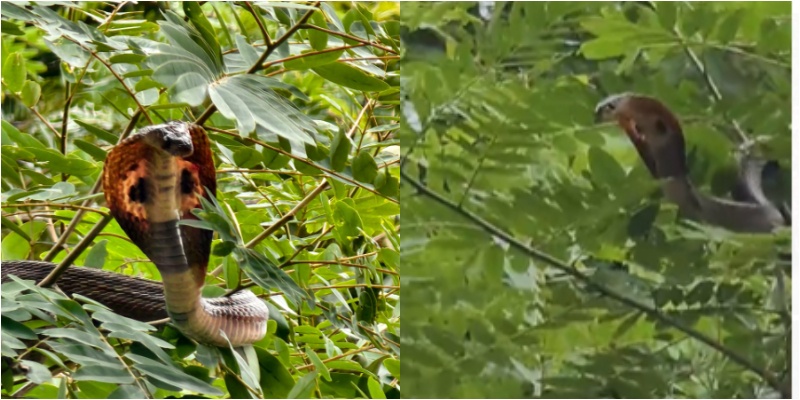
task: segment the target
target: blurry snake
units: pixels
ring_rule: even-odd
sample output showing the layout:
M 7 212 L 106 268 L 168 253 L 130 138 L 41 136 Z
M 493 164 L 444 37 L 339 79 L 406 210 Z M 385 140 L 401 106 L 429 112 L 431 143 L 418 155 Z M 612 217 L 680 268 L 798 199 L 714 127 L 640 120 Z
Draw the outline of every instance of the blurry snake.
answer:
M 59 278 L 58 287 L 67 294 L 78 293 L 104 304 L 121 315 L 146 322 L 167 317 L 187 336 L 199 342 L 219 346 L 228 345 L 220 329 L 234 346 L 252 343 L 265 337 L 268 309 L 265 303 L 248 290 L 240 291 L 229 297 L 203 298 L 201 292 L 205 280 L 213 232 L 177 223 L 182 219 L 198 219 L 190 211 L 201 206 L 199 196 L 212 196 L 216 191 L 215 169 L 207 135 L 200 126 L 179 121 L 144 128 L 118 145 L 109 153 L 104 165 L 103 187 L 110 212 L 128 236 L 156 266 L 162 276 L 163 286 L 157 282 L 96 269 L 71 267 Z M 55 267 L 54 263 L 31 261 L 3 261 L 2 266 L 3 282 L 10 274 L 39 282 Z
M 599 103 L 595 110 L 595 122 L 616 121 L 626 133 L 653 177 L 660 180 L 662 192 L 667 200 L 676 204 L 683 215 L 690 219 L 730 230 L 735 232 L 768 233 L 780 226 L 791 224 L 788 212 L 783 212 L 766 197 L 762 188 L 762 177 L 767 168 L 775 165 L 744 156 L 740 161 L 740 168 L 736 192 L 736 201 L 710 196 L 698 191 L 690 181 L 686 158 L 685 141 L 680 123 L 673 113 L 657 99 L 626 93 L 608 97 Z

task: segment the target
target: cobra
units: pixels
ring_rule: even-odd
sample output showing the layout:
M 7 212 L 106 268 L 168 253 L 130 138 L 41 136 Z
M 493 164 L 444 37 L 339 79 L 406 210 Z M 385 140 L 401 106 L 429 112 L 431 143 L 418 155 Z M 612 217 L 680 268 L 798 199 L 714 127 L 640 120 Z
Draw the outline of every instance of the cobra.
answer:
M 665 105 L 656 99 L 630 93 L 609 96 L 599 103 L 595 110 L 595 122 L 616 121 L 626 133 L 653 177 L 660 180 L 662 192 L 667 200 L 675 203 L 686 217 L 737 232 L 766 233 L 790 223 L 790 215 L 776 207 L 765 195 L 762 188 L 762 177 L 770 164 L 746 156 L 741 159 L 736 193 L 738 198 L 731 200 L 707 195 L 697 190 L 690 180 L 686 158 L 684 135 L 678 119 Z
M 163 287 L 155 282 L 100 270 L 72 267 L 58 282 L 61 289 L 69 293 L 80 293 L 101 302 L 106 302 L 117 313 L 141 320 L 153 320 L 166 314 L 184 334 L 198 342 L 227 347 L 229 341 L 234 346 L 252 343 L 264 337 L 269 313 L 265 303 L 249 291 L 240 291 L 229 297 L 203 298 L 201 294 L 205 279 L 213 232 L 177 223 L 181 220 L 198 218 L 190 212 L 200 206 L 200 197 L 216 193 L 215 169 L 207 135 L 200 126 L 179 121 L 172 121 L 165 124 L 143 128 L 119 144 L 109 153 L 104 166 L 103 187 L 110 212 L 128 236 L 156 266 L 162 278 Z M 42 280 L 54 266 L 51 262 L 7 261 L 2 264 L 3 281 L 12 273 L 23 279 Z

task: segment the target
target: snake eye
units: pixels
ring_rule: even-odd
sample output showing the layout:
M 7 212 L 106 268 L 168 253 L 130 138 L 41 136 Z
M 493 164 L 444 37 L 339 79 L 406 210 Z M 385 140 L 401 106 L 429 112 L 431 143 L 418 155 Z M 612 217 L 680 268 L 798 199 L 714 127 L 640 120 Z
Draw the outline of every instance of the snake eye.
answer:
M 181 194 L 188 194 L 192 193 L 194 188 L 195 184 L 192 174 L 188 169 L 183 169 L 181 174 L 180 181 Z
M 147 196 L 146 187 L 146 183 L 143 178 L 139 178 L 136 184 L 130 186 L 128 193 L 128 197 L 131 202 L 140 203 L 145 203 Z

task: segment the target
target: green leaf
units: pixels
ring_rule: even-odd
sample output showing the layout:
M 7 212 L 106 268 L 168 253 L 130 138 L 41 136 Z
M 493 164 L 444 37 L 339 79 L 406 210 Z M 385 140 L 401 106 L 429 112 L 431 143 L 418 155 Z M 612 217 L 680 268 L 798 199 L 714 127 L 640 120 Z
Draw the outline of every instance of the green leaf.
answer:
M 107 152 L 99 147 L 93 144 L 81 139 L 75 139 L 73 143 L 77 147 L 91 156 L 95 160 L 101 162 L 105 160 L 107 156 Z
M 129 329 L 143 331 L 155 331 L 156 329 L 154 326 L 118 315 L 109 311 L 101 310 L 92 312 L 92 318 L 98 321 L 117 324 L 127 326 Z
M 384 81 L 368 75 L 359 69 L 343 63 L 336 62 L 312 68 L 313 71 L 327 80 L 336 84 L 357 90 L 367 92 L 379 92 L 388 89 L 390 86 Z
M 308 31 L 310 46 L 317 51 L 326 49 L 328 40 L 328 33 L 313 29 L 309 29 Z M 316 26 L 327 29 L 327 24 L 324 16 L 321 10 L 313 12 L 310 18 L 310 23 Z
M 34 331 L 28 327 L 21 323 L 9 318 L 4 315 L 2 318 L 2 330 L 3 334 L 12 336 L 17 338 L 24 339 L 34 340 L 38 339 L 38 338 Z
M 87 256 L 84 265 L 87 267 L 102 269 L 105 264 L 105 261 L 108 256 L 108 251 L 106 250 L 106 246 L 109 240 L 105 239 L 100 241 L 93 245 Z
M 210 97 L 222 115 L 235 121 L 240 134 L 247 135 L 255 129 L 257 137 L 266 142 L 276 142 L 276 136 L 281 137 L 292 143 L 291 148 L 292 153 L 301 157 L 306 157 L 304 143 L 315 144 L 316 140 L 315 136 L 316 128 L 312 121 L 285 98 L 276 94 L 272 88 L 277 87 L 284 88 L 274 80 L 269 78 L 245 74 L 231 77 L 220 84 L 210 86 L 209 91 Z
M 325 13 L 334 25 L 340 31 L 346 31 L 342 22 L 339 18 L 334 9 L 330 4 L 323 2 L 321 4 L 321 9 L 325 11 Z
M 634 238 L 638 238 L 643 236 L 649 232 L 657 217 L 660 207 L 660 203 L 653 203 L 637 211 L 629 220 L 627 229 L 629 237 Z
M 400 360 L 391 358 L 387 358 L 382 362 L 391 375 L 396 378 L 400 380 Z
M 370 288 L 364 288 L 359 295 L 359 303 L 356 314 L 359 322 L 364 322 L 368 324 L 374 323 L 378 311 L 377 309 L 378 305 L 376 296 Z
M 15 234 L 7 234 L 2 240 L 2 251 L 0 254 L 3 260 L 27 259 L 31 249 L 30 245 L 30 241 L 25 239 L 19 235 Z M 19 228 L 29 234 L 31 238 L 38 238 L 39 236 L 46 226 L 43 222 L 37 221 L 23 223 Z
M 331 166 L 334 171 L 339 172 L 343 171 L 346 165 L 349 154 L 352 147 L 352 143 L 350 139 L 343 130 L 340 130 L 334 139 L 331 145 L 330 156 L 331 154 Z
M 375 399 L 386 399 L 386 395 L 381 389 L 381 385 L 376 380 L 369 376 L 368 381 L 368 386 L 370 398 Z
M 54 53 L 63 61 L 73 68 L 83 68 L 91 56 L 91 54 L 72 41 L 67 40 L 63 38 L 59 38 L 52 42 L 46 39 L 44 41 L 48 48 Z
M 248 169 L 253 167 L 259 164 L 263 161 L 263 157 L 261 153 L 255 149 L 247 147 L 242 148 L 238 149 L 234 152 L 233 160 L 235 165 L 241 168 Z
M 316 371 L 320 373 L 327 381 L 331 381 L 330 373 L 329 373 L 328 369 L 315 352 L 310 348 L 306 346 L 305 352 L 314 365 L 316 369 Z
M 119 141 L 118 136 L 80 120 L 75 120 L 76 123 L 82 127 L 88 132 L 96 137 L 105 141 L 110 144 L 115 144 Z
M 328 51 L 326 52 L 285 61 L 282 66 L 288 70 L 302 70 L 309 69 L 335 62 L 344 52 L 344 50 L 338 50 L 336 51 Z
M 320 144 L 318 144 L 315 146 L 309 144 L 305 144 L 305 149 L 309 159 L 313 161 L 320 161 L 326 159 L 330 153 L 330 149 Z
M 144 77 L 135 84 L 134 89 L 137 92 L 142 92 L 154 88 L 160 88 L 165 87 L 160 83 L 155 81 L 147 77 Z M 183 79 L 186 75 L 181 76 Z
M 88 176 L 96 172 L 97 168 L 93 163 L 74 157 L 64 157 L 61 153 L 54 149 L 34 149 L 32 147 L 29 151 L 33 153 L 39 161 L 47 161 L 47 166 L 52 172 L 80 176 Z
M 131 359 L 136 363 L 134 367 L 146 375 L 160 380 L 190 391 L 215 396 L 221 396 L 223 393 L 219 388 L 212 386 L 171 366 L 164 365 L 143 357 L 130 354 L 126 354 L 127 358 Z
M 26 241 L 30 243 L 31 239 L 25 231 L 24 231 L 17 225 L 5 217 L 0 217 L 0 221 L 2 221 L 2 227 L 10 230 L 16 233 Z
M 260 56 L 259 51 L 249 43 L 248 43 L 246 38 L 242 35 L 237 34 L 235 39 L 236 41 L 236 45 L 242 58 L 247 65 L 253 65 L 259 60 Z
M 627 38 L 614 37 L 610 38 L 599 38 L 582 43 L 580 50 L 584 57 L 589 60 L 601 60 L 620 56 L 625 54 L 629 49 L 629 44 L 625 39 Z
M 286 398 L 291 399 L 305 399 L 310 398 L 313 390 L 316 387 L 315 382 L 318 375 L 318 371 L 313 371 L 301 377 L 289 393 Z
M 222 57 L 220 45 L 215 33 L 214 29 L 202 10 L 198 2 L 182 2 L 184 12 L 189 18 L 190 23 L 195 27 L 204 41 L 204 48 L 210 49 L 213 54 L 213 57 L 222 65 Z
M 19 92 L 23 87 L 27 73 L 26 72 L 25 58 L 20 54 L 15 52 L 10 54 L 3 65 L 3 75 L 2 80 L 12 92 Z
M 291 375 L 276 357 L 271 354 L 267 351 L 258 347 L 255 347 L 260 370 L 260 385 L 265 398 L 286 398 L 294 386 L 295 382 Z
M 62 338 L 67 338 L 91 346 L 101 349 L 106 349 L 108 346 L 96 336 L 86 332 L 77 328 L 52 328 L 41 331 L 40 333 L 51 337 Z
M 124 54 L 117 54 L 109 58 L 109 62 L 113 64 L 118 64 L 122 63 L 127 64 L 138 64 L 142 62 L 146 57 L 145 55 L 130 53 L 126 53 Z
M 624 181 L 626 177 L 625 172 L 616 160 L 616 159 L 599 147 L 594 146 L 589 149 L 589 162 L 593 177 L 600 183 L 613 187 Z
M 47 367 L 39 363 L 27 360 L 21 360 L 21 364 L 25 370 L 25 376 L 32 382 L 36 384 L 40 384 L 49 383 L 53 380 L 50 372 Z
M 134 383 L 134 378 L 129 371 L 125 369 L 122 365 L 118 365 L 118 368 L 111 368 L 93 365 L 84 365 L 73 374 L 72 378 L 77 381 L 93 381 L 118 384 L 130 384 Z
M 2 9 L 2 14 L 14 19 L 22 21 L 30 21 L 35 19 L 35 16 L 28 10 L 13 3 L 7 3 Z
M 10 21 L 2 20 L 0 26 L 0 31 L 5 34 L 17 36 L 22 36 L 26 34 L 22 31 L 16 23 Z
M 388 132 L 396 130 L 400 128 L 400 124 L 388 124 L 386 125 L 381 125 L 373 127 L 367 130 L 366 133 Z
M 273 341 L 274 342 L 274 346 L 280 357 L 284 365 L 292 366 L 292 364 L 289 357 L 290 357 L 289 348 L 287 344 L 279 337 L 275 337 Z
M 223 241 L 215 244 L 212 250 L 212 255 L 219 257 L 224 257 L 228 255 L 235 249 L 236 245 L 234 242 Z
M 22 87 L 20 95 L 23 103 L 24 104 L 29 107 L 32 107 L 37 104 L 40 98 L 41 94 L 41 88 L 39 84 L 33 81 L 26 80 Z
M 149 76 L 153 75 L 154 70 L 150 69 L 142 69 L 140 70 L 139 70 L 128 72 L 122 75 L 123 78 L 141 77 L 145 76 Z
M 375 180 L 374 185 L 375 189 L 380 193 L 388 197 L 397 197 L 399 190 L 399 179 L 389 174 L 387 168 L 386 173 L 382 174 L 378 174 Z
M 144 394 L 139 386 L 135 385 L 119 385 L 117 389 L 110 393 L 107 398 L 110 399 L 138 399 L 145 398 L 145 394 Z
M 353 206 L 353 200 L 348 198 L 335 203 L 334 217 L 343 222 L 344 222 L 342 228 L 347 236 L 354 237 L 360 235 L 360 230 L 363 226 L 363 222 L 357 211 Z
M 352 165 L 353 177 L 360 182 L 372 183 L 378 173 L 378 169 L 377 164 L 368 151 L 360 151 L 354 160 Z

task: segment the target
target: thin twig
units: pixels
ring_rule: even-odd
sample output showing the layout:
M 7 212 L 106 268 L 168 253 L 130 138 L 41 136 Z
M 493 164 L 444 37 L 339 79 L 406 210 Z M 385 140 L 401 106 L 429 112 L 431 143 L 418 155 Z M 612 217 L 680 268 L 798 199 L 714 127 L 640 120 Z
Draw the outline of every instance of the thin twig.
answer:
M 382 50 L 394 54 L 399 54 L 392 49 L 364 39 L 344 33 L 340 32 L 334 31 L 313 25 L 307 24 L 300 27 L 306 29 L 315 29 L 333 35 L 342 37 L 362 43 Z
M 37 111 L 34 107 L 30 107 L 30 108 L 35 115 L 53 132 L 56 137 L 60 139 L 61 138 L 61 134 Z
M 37 207 L 38 206 L 44 207 L 45 206 L 59 208 L 71 209 L 94 212 L 106 216 L 110 215 L 106 212 L 101 210 L 88 207 L 67 204 L 51 203 L 46 202 L 44 203 L 34 203 L 12 204 L 5 204 L 0 207 L 5 208 Z
M 272 46 L 271 40 L 269 34 L 264 25 L 260 14 L 255 11 L 249 1 L 244 1 L 244 3 L 247 7 L 253 16 L 257 23 L 264 39 L 265 44 L 269 47 Z
M 328 185 L 327 179 L 319 185 L 292 209 L 281 218 L 268 228 L 263 231 L 253 239 L 245 245 L 245 248 L 249 248 L 251 249 L 263 240 L 268 237 L 277 230 L 290 221 L 297 212 L 305 207 L 312 201 L 318 197 L 326 188 Z
M 353 350 L 327 359 L 322 361 L 322 363 L 326 363 L 340 359 L 349 356 L 369 350 L 374 349 L 374 345 L 369 345 L 362 348 Z M 313 368 L 315 364 L 310 364 L 295 368 L 298 370 L 298 371 Z
M 92 242 L 96 236 L 100 233 L 111 220 L 113 218 L 109 215 L 105 215 L 87 234 L 63 260 L 52 270 L 49 275 L 38 284 L 39 287 L 48 287 L 55 283 L 64 272 Z
M 341 50 L 354 48 L 366 46 L 365 44 L 360 44 L 356 45 L 349 45 L 326 49 L 318 51 L 300 54 L 300 55 L 291 56 L 286 58 L 265 63 L 262 65 L 262 69 L 266 69 L 276 64 L 280 64 L 289 61 L 317 55 Z

